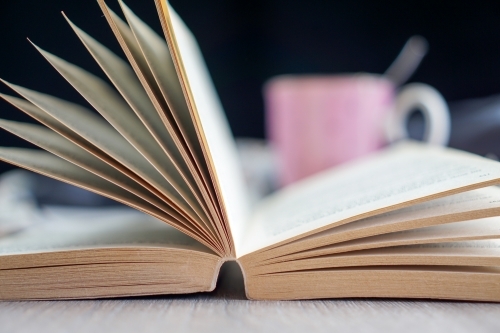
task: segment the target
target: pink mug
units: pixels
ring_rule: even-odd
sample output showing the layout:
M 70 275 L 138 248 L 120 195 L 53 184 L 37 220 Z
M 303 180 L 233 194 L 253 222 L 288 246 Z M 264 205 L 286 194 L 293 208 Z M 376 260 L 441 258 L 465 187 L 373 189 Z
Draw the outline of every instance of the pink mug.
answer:
M 266 108 L 268 137 L 276 152 L 277 157 L 280 185 L 284 186 L 317 172 L 362 156 L 379 149 L 385 145 L 408 136 L 406 126 L 407 118 L 416 108 L 422 111 L 426 124 L 424 140 L 433 144 L 446 145 L 449 137 L 450 123 L 448 108 L 444 99 L 434 88 L 423 84 L 409 84 L 397 90 L 394 84 L 385 77 L 369 74 L 355 74 L 353 75 L 319 76 L 281 76 L 273 79 L 266 84 L 264 91 Z

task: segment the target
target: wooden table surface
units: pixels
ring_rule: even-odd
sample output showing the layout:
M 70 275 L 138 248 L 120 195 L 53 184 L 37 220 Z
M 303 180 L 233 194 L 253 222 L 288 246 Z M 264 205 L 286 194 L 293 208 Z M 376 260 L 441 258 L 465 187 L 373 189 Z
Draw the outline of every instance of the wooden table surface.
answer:
M 228 276 L 238 273 L 226 266 L 216 291 L 206 294 L 102 300 L 63 301 L 0 302 L 0 332 L 107 332 L 114 331 L 139 333 L 160 331 L 191 332 L 253 332 L 257 331 L 276 332 L 388 332 L 500 332 L 500 304 L 438 301 L 388 300 L 332 300 L 271 302 L 249 301 L 244 298 L 241 283 L 228 283 Z

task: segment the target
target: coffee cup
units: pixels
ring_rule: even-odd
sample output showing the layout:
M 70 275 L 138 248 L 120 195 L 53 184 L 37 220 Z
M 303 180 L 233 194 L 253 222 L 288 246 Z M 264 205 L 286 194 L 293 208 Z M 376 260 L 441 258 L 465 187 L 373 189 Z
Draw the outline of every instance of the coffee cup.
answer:
M 450 131 L 450 121 L 448 107 L 443 97 L 437 90 L 426 84 L 414 83 L 398 88 L 387 76 L 360 73 L 356 74 L 321 76 L 282 76 L 272 79 L 265 85 L 264 92 L 268 138 L 276 152 L 280 185 L 284 186 L 320 171 L 363 156 L 394 142 L 408 137 L 407 128 L 408 117 L 416 110 L 422 111 L 425 122 L 424 140 L 430 144 L 447 145 Z

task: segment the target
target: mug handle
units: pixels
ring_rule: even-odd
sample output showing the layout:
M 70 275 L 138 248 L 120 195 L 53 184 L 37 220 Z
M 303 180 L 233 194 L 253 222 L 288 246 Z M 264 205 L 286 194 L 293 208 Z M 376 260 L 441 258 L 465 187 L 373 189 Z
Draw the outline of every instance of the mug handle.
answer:
M 434 88 L 426 84 L 418 83 L 412 83 L 405 86 L 398 94 L 396 98 L 394 110 L 390 113 L 386 128 L 386 138 L 389 143 L 403 139 L 408 138 L 407 123 L 410 113 L 416 110 L 420 110 L 423 114 L 425 122 L 424 141 L 432 144 L 444 146 L 448 144 L 451 127 L 451 123 L 448 105 L 441 94 Z

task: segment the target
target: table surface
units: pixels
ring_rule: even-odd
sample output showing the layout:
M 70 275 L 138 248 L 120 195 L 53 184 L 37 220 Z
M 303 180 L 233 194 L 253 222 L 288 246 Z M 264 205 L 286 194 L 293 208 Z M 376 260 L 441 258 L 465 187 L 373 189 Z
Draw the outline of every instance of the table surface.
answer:
M 260 301 L 249 301 L 245 299 L 240 273 L 238 267 L 226 264 L 223 268 L 216 290 L 210 293 L 187 295 L 101 300 L 11 302 L 0 302 L 0 332 L 108 332 L 112 331 L 129 332 L 152 332 L 172 329 L 183 332 L 235 332 L 273 331 L 300 332 L 311 329 L 315 332 L 430 332 L 500 332 L 500 304 L 472 302 L 395 300 L 327 300 L 266 302 Z

